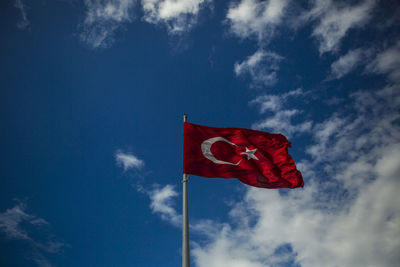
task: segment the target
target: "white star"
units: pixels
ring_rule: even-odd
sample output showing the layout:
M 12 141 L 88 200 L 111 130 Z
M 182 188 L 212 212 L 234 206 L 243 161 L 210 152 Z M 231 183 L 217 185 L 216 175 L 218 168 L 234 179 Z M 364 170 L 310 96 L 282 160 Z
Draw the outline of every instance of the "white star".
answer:
M 253 154 L 256 152 L 257 148 L 256 148 L 252 150 L 249 150 L 246 146 L 246 151 L 239 154 L 245 154 L 247 156 L 247 160 L 250 160 L 251 158 L 256 160 L 260 160 Z

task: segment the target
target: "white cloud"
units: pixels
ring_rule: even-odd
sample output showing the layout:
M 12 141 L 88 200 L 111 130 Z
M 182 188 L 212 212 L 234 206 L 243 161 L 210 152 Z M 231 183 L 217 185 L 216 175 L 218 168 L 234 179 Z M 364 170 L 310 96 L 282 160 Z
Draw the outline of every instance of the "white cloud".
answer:
M 339 59 L 332 63 L 331 68 L 331 78 L 338 79 L 339 79 L 351 72 L 361 64 L 365 58 L 364 57 L 364 51 L 361 49 L 353 49 L 355 50 L 351 50 L 346 54 L 340 57 Z
M 250 101 L 250 105 L 258 105 L 259 107 L 259 113 L 263 113 L 267 111 L 276 111 L 281 110 L 283 106 L 287 101 L 290 97 L 300 96 L 305 95 L 305 92 L 300 88 L 298 88 L 298 89 L 290 91 L 286 93 L 279 95 L 272 95 L 264 94 L 266 95 L 261 95 Z
M 400 41 L 393 46 L 379 53 L 373 61 L 367 67 L 368 71 L 377 73 L 382 74 L 387 74 L 390 80 L 394 82 L 400 83 Z
M 392 82 L 400 82 L 400 42 L 397 42 L 396 44 L 390 47 L 385 50 L 381 51 L 372 59 L 372 56 L 376 49 L 368 48 L 369 49 L 361 48 L 351 50 L 346 54 L 342 56 L 331 65 L 331 76 L 327 79 L 338 79 L 346 75 L 355 69 L 359 66 L 364 64 L 370 61 L 368 65 L 366 65 L 365 70 L 367 73 L 386 74 Z
M 40 225 L 48 223 L 44 220 L 28 214 L 25 211 L 26 206 L 22 203 L 19 203 L 10 209 L 7 209 L 4 213 L 0 213 L 0 229 L 8 238 L 13 239 L 18 239 L 31 240 L 27 232 L 21 227 L 21 223 L 26 222 L 32 225 Z
M 242 0 L 231 5 L 226 15 L 227 21 L 230 25 L 230 30 L 236 35 L 241 38 L 248 38 L 254 36 L 260 41 L 270 39 L 274 33 L 276 27 L 281 21 L 289 1 L 287 0 L 271 0 L 267 1 L 249 0 Z
M 271 51 L 267 51 L 260 49 L 250 56 L 244 61 L 240 62 L 241 63 L 236 62 L 234 66 L 235 75 L 240 76 L 246 74 L 250 75 L 252 79 L 252 86 L 273 86 L 278 80 L 276 72 L 279 68 L 279 63 L 285 58 Z
M 174 185 L 166 185 L 160 188 L 157 184 L 156 189 L 150 190 L 145 190 L 145 194 L 146 192 L 150 198 L 151 202 L 150 207 L 153 212 L 159 215 L 163 220 L 176 227 L 180 228 L 182 224 L 182 216 L 175 208 L 175 198 L 179 195 L 175 189 Z M 200 234 L 209 237 L 216 235 L 222 225 L 219 223 L 212 220 L 203 219 L 197 220 L 191 217 L 191 222 L 189 225 L 191 233 Z
M 21 29 L 29 29 L 30 23 L 27 16 L 26 6 L 23 2 L 22 0 L 15 0 L 14 3 L 14 7 L 15 7 L 20 10 L 21 16 L 21 20 L 17 23 L 17 27 Z
M 8 239 L 27 241 L 31 246 L 32 251 L 31 254 L 32 260 L 36 262 L 38 266 L 52 266 L 49 260 L 45 257 L 43 253 L 56 254 L 60 254 L 67 245 L 60 241 L 56 240 L 54 236 L 50 234 L 46 230 L 46 234 L 40 236 L 36 234 L 32 235 L 32 231 L 40 232 L 45 226 L 48 227 L 49 225 L 47 221 L 39 217 L 27 213 L 25 204 L 20 202 L 13 207 L 0 214 L 0 232 L 3 232 Z
M 255 104 L 259 105 L 260 114 L 261 113 L 263 113 L 267 111 L 276 111 L 281 110 L 282 106 L 282 98 L 278 95 L 261 95 L 251 101 L 250 100 L 250 104 Z
M 153 212 L 159 214 L 163 220 L 167 221 L 173 225 L 179 227 L 182 222 L 182 216 L 178 214 L 174 208 L 172 199 L 176 197 L 178 194 L 172 185 L 167 185 L 161 188 L 157 188 L 148 192 L 151 202 L 150 206 Z
M 365 26 L 370 19 L 375 6 L 376 0 L 366 0 L 348 3 L 329 0 L 317 0 L 311 1 L 310 8 L 302 13 L 298 3 L 288 0 L 269 0 L 265 1 L 253 0 L 240 0 L 232 3 L 227 11 L 226 20 L 232 33 L 242 39 L 255 37 L 260 43 L 270 41 L 274 35 L 278 26 L 285 25 L 291 28 L 297 28 L 305 25 L 305 22 L 313 22 L 313 26 L 312 36 L 318 40 L 320 54 L 337 51 L 341 41 L 351 29 L 361 28 Z
M 400 89 L 398 85 L 392 85 L 378 91 L 365 92 L 361 91 L 352 95 L 354 102 L 347 109 L 337 113 L 323 122 L 315 126 L 313 130 L 314 145 L 308 150 L 311 160 L 303 160 L 297 164 L 305 179 L 305 187 L 301 189 L 288 190 L 283 195 L 278 191 L 249 188 L 243 201 L 236 203 L 230 214 L 232 223 L 221 225 L 219 233 L 204 243 L 197 244 L 191 252 L 198 267 L 229 266 L 278 266 L 292 262 L 303 267 L 336 266 L 397 266 L 400 259 L 398 252 L 400 248 L 400 197 L 397 191 L 400 185 L 400 133 L 399 125 Z M 266 110 L 280 110 L 274 105 L 267 105 Z
M 388 86 L 383 89 L 375 93 L 371 93 L 359 92 L 354 94 L 356 110 L 353 114 L 344 116 L 339 114 L 335 114 L 329 119 L 320 124 L 316 125 L 314 132 L 315 144 L 309 147 L 307 151 L 313 158 L 314 163 L 327 163 L 342 158 L 348 158 L 349 162 L 344 162 L 345 165 L 351 165 L 351 168 L 344 168 L 340 163 L 330 167 L 329 171 L 337 173 L 334 177 L 344 183 L 347 188 L 352 189 L 363 183 L 365 179 L 370 179 L 374 176 L 373 163 L 380 156 L 381 150 L 389 147 L 393 144 L 397 143 L 400 136 L 395 130 L 397 126 L 395 123 L 400 117 L 398 113 L 394 112 L 400 104 L 400 97 L 398 92 L 399 86 Z M 361 156 L 359 152 L 369 150 L 371 153 Z M 344 156 L 343 151 L 348 151 Z M 353 174 L 358 172 L 358 176 Z M 371 149 L 376 146 L 375 150 Z
M 144 166 L 144 161 L 138 158 L 134 155 L 130 153 L 126 153 L 120 150 L 117 150 L 115 154 L 115 157 L 117 164 L 118 165 L 123 167 L 124 171 L 126 171 L 130 169 L 138 169 Z
M 266 130 L 270 131 L 274 133 L 280 133 L 284 135 L 289 138 L 293 136 L 296 133 L 309 132 L 312 128 L 312 121 L 307 121 L 300 123 L 296 124 L 292 123 L 292 118 L 302 112 L 294 108 L 289 110 L 283 110 L 277 111 L 274 115 L 253 124 L 252 128 L 259 130 Z
M 82 31 L 80 34 L 80 39 L 91 47 L 94 48 L 106 48 L 112 45 L 115 41 L 114 36 L 117 30 L 125 23 L 131 22 L 134 16 L 132 11 L 136 2 L 135 0 L 83 0 L 86 7 L 86 15 L 82 27 Z
M 269 111 L 273 114 L 264 119 L 253 124 L 252 127 L 259 130 L 268 130 L 275 133 L 281 133 L 289 137 L 293 136 L 296 133 L 309 132 L 312 128 L 312 121 L 307 121 L 296 124 L 292 123 L 292 118 L 302 113 L 299 109 L 285 109 L 284 106 L 287 102 L 290 97 L 298 97 L 302 96 L 306 94 L 301 88 L 294 90 L 290 91 L 281 95 L 262 95 L 250 101 L 250 105 L 255 105 L 259 107 L 260 114 L 263 114 Z
M 317 21 L 316 25 L 313 28 L 312 36 L 313 36 L 319 41 L 319 50 L 320 54 L 328 52 L 337 51 L 339 47 L 340 42 L 346 35 L 350 29 L 359 28 L 365 26 L 371 16 L 375 4 L 375 0 L 369 0 L 361 1 L 356 4 L 351 3 L 346 5 L 345 2 L 337 2 L 330 0 L 316 0 L 310 10 L 303 14 L 302 19 L 308 20 Z
M 50 267 L 55 266 L 51 264 L 51 263 L 47 258 L 40 254 L 36 254 L 38 255 L 35 255 L 33 260 L 34 260 L 37 265 L 37 266 L 42 267 Z
M 142 0 L 142 5 L 144 12 L 143 19 L 150 23 L 156 24 L 161 23 L 167 26 L 168 31 L 173 34 L 180 33 L 188 30 L 196 23 L 198 14 L 201 9 L 210 1 L 207 0 Z

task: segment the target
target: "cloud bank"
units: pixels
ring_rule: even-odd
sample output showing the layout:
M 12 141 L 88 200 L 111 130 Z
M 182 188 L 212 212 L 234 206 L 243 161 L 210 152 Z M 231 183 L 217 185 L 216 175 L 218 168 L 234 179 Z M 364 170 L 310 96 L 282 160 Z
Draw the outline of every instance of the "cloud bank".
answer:
M 298 168 L 302 171 L 307 184 L 303 189 L 289 190 L 268 190 L 248 187 L 243 200 L 236 203 L 231 210 L 229 222 L 222 223 L 206 219 L 201 228 L 206 240 L 196 242 L 192 244 L 192 254 L 196 266 L 261 266 L 300 265 L 304 267 L 331 266 L 397 266 L 400 259 L 398 252 L 400 248 L 400 198 L 397 191 L 400 185 L 400 116 L 398 112 L 400 105 L 400 88 L 398 84 L 389 84 L 381 89 L 359 91 L 351 94 L 352 101 L 342 109 L 321 122 L 312 125 L 309 133 L 314 141 L 306 148 L 307 157 L 297 163 Z M 280 112 L 288 99 L 296 97 L 303 97 L 305 93 L 300 88 L 281 95 L 264 95 L 253 100 L 253 104 L 258 106 L 261 112 Z M 173 214 L 163 217 L 175 226 L 180 218 L 173 206 L 172 198 L 177 195 L 169 185 L 163 190 L 159 190 L 163 204 L 159 214 Z M 387 75 L 391 76 L 392 68 L 384 68 Z M 196 224 L 192 224 L 192 229 L 196 229 Z
M 314 127 L 313 136 L 315 143 L 308 148 L 307 152 L 312 159 L 300 161 L 298 165 L 306 179 L 306 186 L 302 189 L 288 191 L 282 195 L 278 191 L 249 188 L 242 202 L 238 202 L 231 212 L 231 220 L 221 228 L 219 234 L 203 244 L 195 246 L 193 253 L 197 266 L 219 266 L 223 263 L 230 266 L 275 266 L 280 264 L 297 263 L 304 267 L 329 266 L 396 266 L 400 259 L 397 252 L 400 248 L 400 198 L 396 191 L 400 184 L 400 130 L 397 122 L 400 118 L 398 111 L 400 104 L 400 91 L 398 86 L 388 86 L 375 92 L 357 92 L 352 95 L 354 107 L 352 116 L 345 112 L 336 114 Z M 262 109 L 279 110 L 279 104 L 273 104 L 273 100 Z

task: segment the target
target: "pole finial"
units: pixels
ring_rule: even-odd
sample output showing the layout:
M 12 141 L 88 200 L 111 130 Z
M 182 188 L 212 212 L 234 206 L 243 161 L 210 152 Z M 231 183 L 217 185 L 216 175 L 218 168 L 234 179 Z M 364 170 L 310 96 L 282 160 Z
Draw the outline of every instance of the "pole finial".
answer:
M 186 122 L 187 120 L 187 114 L 183 114 L 183 121 Z

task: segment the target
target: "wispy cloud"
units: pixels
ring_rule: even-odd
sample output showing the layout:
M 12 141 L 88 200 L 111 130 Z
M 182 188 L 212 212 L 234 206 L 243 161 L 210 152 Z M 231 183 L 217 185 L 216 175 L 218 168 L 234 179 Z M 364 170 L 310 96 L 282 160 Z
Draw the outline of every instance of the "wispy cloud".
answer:
M 153 212 L 159 214 L 162 219 L 170 223 L 175 226 L 179 226 L 182 222 L 182 216 L 178 214 L 176 210 L 173 206 L 173 200 L 178 194 L 175 189 L 172 185 L 167 185 L 161 188 L 156 188 L 147 192 L 150 198 L 151 202 L 150 206 Z
M 352 71 L 354 70 L 367 60 L 370 54 L 371 50 L 363 49 L 359 48 L 357 49 L 351 50 L 331 64 L 331 73 L 328 79 L 339 79 L 348 74 Z
M 249 74 L 252 80 L 252 87 L 269 86 L 273 86 L 278 80 L 276 71 L 279 69 L 279 63 L 285 58 L 275 53 L 270 51 L 266 51 L 262 49 L 258 49 L 254 54 L 250 56 L 245 60 L 241 62 L 236 62 L 234 66 L 234 71 L 237 76 L 241 76 L 247 74 Z
M 115 42 L 117 32 L 124 28 L 123 26 L 134 21 L 135 16 L 134 9 L 138 0 L 83 0 L 86 7 L 86 13 L 84 21 L 80 26 L 81 30 L 79 36 L 81 40 L 92 48 L 109 48 Z M 144 13 L 142 19 L 147 22 L 152 24 L 163 25 L 167 27 L 168 33 L 173 34 L 178 34 L 189 31 L 197 22 L 198 17 L 201 10 L 208 6 L 211 0 L 141 0 L 140 3 Z
M 281 95 L 268 95 L 268 94 L 259 96 L 251 101 L 250 100 L 250 105 L 258 106 L 260 114 L 264 114 L 269 111 L 269 116 L 253 124 L 252 127 L 259 130 L 266 130 L 271 131 L 275 133 L 281 133 L 289 137 L 293 136 L 293 135 L 298 133 L 309 132 L 312 128 L 313 125 L 311 121 L 306 121 L 296 124 L 292 122 L 292 118 L 302 113 L 303 112 L 299 110 L 294 108 L 289 109 L 285 107 L 288 100 L 292 97 L 301 97 L 305 95 L 302 89 L 297 89 Z
M 360 1 L 355 4 L 353 3 L 338 2 L 330 0 L 315 0 L 312 8 L 302 15 L 302 19 L 316 21 L 316 23 L 313 27 L 312 36 L 318 40 L 320 54 L 337 51 L 339 48 L 340 42 L 346 35 L 349 30 L 352 29 L 364 27 L 371 17 L 375 4 L 375 0 L 370 0 Z
M 36 234 L 42 232 L 43 228 L 48 228 L 49 224 L 46 220 L 31 214 L 27 213 L 25 203 L 19 202 L 13 207 L 0 214 L 0 232 L 3 232 L 7 239 L 19 240 L 23 240 L 27 242 L 31 245 L 32 253 L 32 260 L 36 262 L 40 266 L 52 266 L 50 262 L 46 257 L 44 253 L 53 254 L 60 254 L 67 245 L 63 242 L 58 240 L 52 235 L 47 232 L 40 237 Z M 35 237 L 34 238 L 31 232 L 36 231 Z
M 144 162 L 144 161 L 140 159 L 131 153 L 126 153 L 121 150 L 117 150 L 115 154 L 115 158 L 117 165 L 123 167 L 124 171 L 126 171 L 132 169 L 139 169 L 143 167 L 145 163 Z
M 230 26 L 230 29 L 232 33 L 241 38 L 245 38 L 254 37 L 260 41 L 264 41 L 268 40 L 273 36 L 276 27 L 281 21 L 287 7 L 290 1 L 288 0 L 270 0 L 266 1 L 248 0 L 240 0 L 242 1 L 233 2 L 229 8 L 226 16 L 227 22 Z
M 366 68 L 368 72 L 376 73 L 381 74 L 386 74 L 392 82 L 400 83 L 400 40 L 396 44 L 379 53 L 373 61 Z
M 290 97 L 303 96 L 306 94 L 301 88 L 298 88 L 298 89 L 290 91 L 286 93 L 279 95 L 269 95 L 267 94 L 261 95 L 250 101 L 250 105 L 256 105 L 259 107 L 259 111 L 261 114 L 266 112 L 267 111 L 277 111 L 281 110 Z
M 10 209 L 7 209 L 4 213 L 0 213 L 0 229 L 8 238 L 12 239 L 16 239 L 31 240 L 27 232 L 21 227 L 21 223 L 25 222 L 29 224 L 37 226 L 40 225 L 44 225 L 48 223 L 44 219 L 38 218 L 32 215 L 27 214 L 25 211 L 26 207 L 24 203 L 19 203 Z
M 143 190 L 149 197 L 151 201 L 150 207 L 153 213 L 158 214 L 161 218 L 163 220 L 175 227 L 181 228 L 182 223 L 182 216 L 177 210 L 175 206 L 176 198 L 179 194 L 178 193 L 173 185 L 166 185 L 162 187 L 158 185 L 154 185 L 152 190 Z M 200 219 L 192 218 L 189 226 L 192 233 L 204 236 L 209 237 L 215 236 L 223 225 L 223 224 L 212 220 L 206 219 Z
M 189 30 L 192 26 L 196 24 L 198 15 L 201 9 L 205 7 L 211 1 L 207 0 L 142 0 L 142 7 L 144 11 L 143 19 L 147 22 L 155 24 L 162 24 L 166 26 L 169 33 L 174 34 L 181 33 Z
M 274 133 L 281 133 L 285 135 L 289 138 L 293 136 L 296 133 L 309 132 L 312 128 L 312 122 L 308 121 L 296 124 L 292 123 L 292 118 L 302 113 L 302 112 L 296 109 L 292 109 L 288 110 L 281 110 L 266 118 L 253 124 L 252 128 L 259 130 L 266 130 L 271 131 Z
M 81 40 L 92 48 L 109 48 L 114 42 L 116 33 L 124 24 L 132 21 L 134 17 L 133 11 L 136 1 L 134 0 L 83 0 L 86 7 L 86 15 L 82 25 L 81 26 L 82 30 L 79 36 Z
M 269 0 L 265 1 L 251 0 L 241 0 L 239 1 L 233 1 L 227 12 L 226 18 L 226 22 L 229 26 L 230 32 L 242 39 L 247 38 L 254 38 L 262 45 L 269 42 L 275 35 L 278 26 L 287 26 L 288 29 L 295 29 L 302 27 L 311 21 L 313 30 L 312 35 L 318 42 L 320 54 L 338 51 L 341 41 L 351 29 L 362 28 L 367 24 L 372 16 L 376 1 L 374 0 L 367 0 L 348 3 L 329 0 L 318 0 L 310 1 L 307 8 L 303 9 L 300 4 L 289 0 Z
M 54 266 L 47 258 L 40 254 L 36 254 L 33 259 L 33 261 L 38 265 L 36 266 L 43 267 L 50 267 Z
M 28 19 L 27 15 L 26 6 L 23 2 L 22 0 L 15 0 L 14 3 L 14 7 L 15 7 L 20 10 L 21 15 L 21 19 L 20 20 L 17 24 L 17 27 L 21 29 L 29 29 L 30 25 L 30 21 Z
M 351 50 L 346 54 L 342 56 L 331 65 L 331 73 L 328 79 L 337 79 L 341 78 L 357 68 L 357 67 L 364 66 L 363 74 L 372 74 L 370 73 L 387 75 L 390 81 L 398 83 L 400 80 L 400 40 L 397 43 L 385 49 L 381 50 L 374 48 L 360 48 Z

